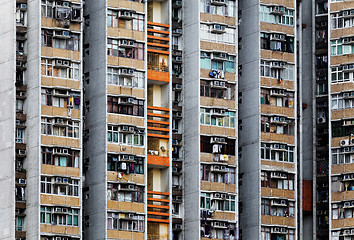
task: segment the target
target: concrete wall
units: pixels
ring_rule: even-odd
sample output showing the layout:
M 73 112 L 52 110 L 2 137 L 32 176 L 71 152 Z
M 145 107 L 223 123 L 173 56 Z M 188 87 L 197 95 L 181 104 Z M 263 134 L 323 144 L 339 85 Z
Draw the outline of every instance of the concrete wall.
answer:
M 85 41 L 89 43 L 89 55 L 85 55 L 85 73 L 89 73 L 89 84 L 85 83 L 85 100 L 90 102 L 89 106 L 90 110 L 86 111 L 85 122 L 85 129 L 89 129 L 89 137 L 85 143 L 84 148 L 85 159 L 89 159 L 89 167 L 86 173 L 86 178 L 85 186 L 89 188 L 88 197 L 84 203 L 85 207 L 84 212 L 85 217 L 89 217 L 89 225 L 85 230 L 85 239 L 106 239 L 106 183 L 106 151 L 107 147 L 106 138 L 107 127 L 106 123 L 107 117 L 107 102 L 106 93 L 107 93 L 106 74 L 106 1 L 87 0 L 85 7 L 85 16 L 89 14 L 90 20 L 90 24 L 88 28 L 86 27 Z
M 239 66 L 242 65 L 242 74 L 239 78 L 239 117 L 240 121 L 239 140 L 239 172 L 242 177 L 242 185 L 240 185 L 240 195 L 239 199 L 242 203 L 242 211 L 239 216 L 243 239 L 258 239 L 260 235 L 260 154 L 260 97 L 260 69 L 260 42 L 257 40 L 260 39 L 259 12 L 259 1 L 254 0 L 250 1 L 239 1 L 239 9 L 242 14 L 239 35 L 243 40 L 239 43 L 243 46 L 239 51 Z
M 200 100 L 200 47 L 199 26 L 200 16 L 199 1 L 184 1 L 184 17 L 183 21 L 184 37 L 184 57 L 183 61 L 184 65 L 184 107 L 183 118 L 185 123 L 184 128 L 184 176 L 184 208 L 185 216 L 184 221 L 185 235 L 185 239 L 200 239 L 200 214 L 199 210 L 200 202 L 200 198 L 199 194 L 200 190 L 200 165 L 199 161 L 200 155 L 200 140 L 199 136 L 200 132 L 199 124 Z
M 301 60 L 298 67 L 300 68 L 301 74 L 298 88 L 300 92 L 299 95 L 301 104 L 306 104 L 308 108 L 302 108 L 299 104 L 300 117 L 300 121 L 298 121 L 301 135 L 299 141 L 300 154 L 302 154 L 302 164 L 300 177 L 304 180 L 312 180 L 315 173 L 313 167 L 314 155 L 314 137 L 316 133 L 314 122 L 317 118 L 314 118 L 314 107 L 313 102 L 316 89 L 314 88 L 316 83 L 313 77 L 314 62 L 313 61 L 313 44 L 306 44 L 314 41 L 313 36 L 314 27 L 312 23 L 313 10 L 311 1 L 303 1 L 301 5 L 301 21 L 300 25 L 306 25 L 306 28 L 302 28 L 301 35 L 301 51 L 298 52 L 301 54 Z M 303 214 L 302 209 L 299 210 L 300 214 L 302 214 L 302 234 L 301 239 L 308 240 L 313 239 L 312 233 L 313 229 L 313 218 L 312 214 Z
M 0 188 L 3 193 L 0 197 L 1 206 L 0 204 L 0 239 L 15 239 L 15 227 L 14 223 L 15 217 L 15 193 L 14 189 L 15 183 L 15 111 L 16 92 L 15 83 L 15 74 L 16 70 L 15 57 L 16 36 L 15 15 L 15 1 L 7 0 L 0 0 L 0 22 L 1 26 L 0 31 L 0 37 L 2 40 L 2 48 L 0 56 L 0 70 L 1 74 L 0 97 L 1 108 L 0 115 L 0 162 L 1 166 L 0 173 Z
M 40 130 L 41 122 L 41 56 L 41 18 L 40 7 L 37 1 L 28 1 L 28 14 L 27 41 L 28 45 L 27 70 L 27 78 L 24 83 L 27 84 L 27 99 L 24 108 L 27 115 L 26 130 L 27 157 L 25 161 L 25 165 L 27 172 L 27 183 L 26 192 L 32 194 L 27 194 L 27 201 L 26 218 L 27 222 L 26 227 L 28 239 L 39 239 L 40 231 L 40 175 L 41 137 L 41 128 Z

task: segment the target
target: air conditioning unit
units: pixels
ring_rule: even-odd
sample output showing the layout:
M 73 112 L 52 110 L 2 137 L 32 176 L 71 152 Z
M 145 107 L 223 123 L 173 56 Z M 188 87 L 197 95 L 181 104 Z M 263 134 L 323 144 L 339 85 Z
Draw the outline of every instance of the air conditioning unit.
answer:
M 128 131 L 129 129 L 129 127 L 127 126 L 122 126 L 121 129 L 123 131 Z
M 317 123 L 325 123 L 326 122 L 326 118 L 323 116 L 317 118 Z
M 220 226 L 220 222 L 213 222 L 213 226 L 215 227 Z
M 212 166 L 211 170 L 214 171 L 219 171 L 220 170 L 220 166 L 218 165 L 214 165 L 216 166 Z
M 175 224 L 175 229 L 182 229 L 182 224 Z
M 348 229 L 347 229 L 343 231 L 343 235 L 350 235 L 351 231 Z
M 351 229 L 351 234 L 354 234 L 354 229 Z
M 181 34 L 182 34 L 182 29 L 180 28 L 178 28 L 174 30 L 174 33 Z
M 278 227 L 274 227 L 271 229 L 271 233 L 281 233 L 281 229 Z
M 62 208 L 62 213 L 68 213 L 68 208 Z
M 61 183 L 62 182 L 62 178 L 61 177 L 57 177 L 56 179 L 56 183 Z
M 349 202 L 345 202 L 344 205 L 344 207 L 350 207 L 351 205 L 351 203 Z
M 63 150 L 63 154 L 69 154 L 69 153 L 68 149 L 63 149 L 62 152 Z
M 134 102 L 134 98 L 128 98 L 128 102 L 127 100 L 128 103 L 133 103 Z
M 220 166 L 220 170 L 225 171 L 226 170 L 226 166 L 222 166 L 224 165 Z
M 182 201 L 183 200 L 182 196 L 176 196 L 176 200 L 178 201 Z
M 22 149 L 21 149 L 17 152 L 21 155 L 26 155 L 26 150 Z
M 134 132 L 134 127 L 129 127 L 129 132 Z
M 348 146 L 349 144 L 349 139 L 345 139 L 340 141 L 340 146 Z
M 26 184 L 26 179 L 18 179 L 18 183 L 21 184 Z
M 220 198 L 221 196 L 221 194 L 219 193 L 214 193 L 213 198 Z
M 175 87 L 176 90 L 182 90 L 182 85 L 180 84 L 176 84 Z
M 63 68 L 70 67 L 70 62 L 66 60 L 57 59 L 56 61 L 55 59 L 55 67 L 59 68 Z
M 129 11 L 125 11 L 123 10 L 118 13 L 118 18 L 125 19 L 132 19 L 133 15 L 133 13 Z
M 135 185 L 128 185 L 128 189 L 133 190 L 135 190 Z
M 280 148 L 280 144 L 273 144 L 273 148 L 275 149 L 279 149 Z
M 226 194 L 221 194 L 221 198 L 224 199 L 226 199 L 227 194 L 226 196 Z
M 211 3 L 209 4 L 215 5 L 219 5 L 219 6 L 227 4 L 225 2 L 225 0 L 211 0 Z
M 180 56 L 176 56 L 175 60 L 176 58 L 176 61 L 182 61 L 182 57 Z
M 27 4 L 20 4 L 20 8 L 23 9 L 27 9 Z
M 177 173 L 178 170 L 177 167 L 172 167 L 172 171 L 173 173 Z
M 286 200 L 281 200 L 281 205 L 286 205 Z
M 61 213 L 62 212 L 62 208 L 58 207 L 55 207 L 54 212 L 57 213 Z
M 182 1 L 177 1 L 175 2 L 176 6 L 182 6 Z
M 62 240 L 62 238 L 60 237 L 55 237 L 55 240 Z
M 68 184 L 69 183 L 69 179 L 67 178 L 63 178 L 62 181 L 63 179 L 63 183 Z
M 222 33 L 226 32 L 226 26 L 218 24 L 213 24 L 212 27 L 211 32 L 214 33 Z
M 129 212 L 129 216 L 128 214 L 129 218 L 133 219 L 135 215 L 136 214 L 130 213 Z

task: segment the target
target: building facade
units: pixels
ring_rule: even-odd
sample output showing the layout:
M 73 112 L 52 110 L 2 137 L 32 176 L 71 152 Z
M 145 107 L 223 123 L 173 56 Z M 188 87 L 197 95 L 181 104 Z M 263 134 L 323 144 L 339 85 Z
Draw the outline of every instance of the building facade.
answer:
M 0 87 L 1 110 L 0 115 L 0 152 L 4 163 L 0 173 L 0 189 L 6 192 L 0 207 L 0 239 L 72 240 L 77 239 L 203 239 L 249 239 L 272 240 L 319 239 L 348 240 L 354 238 L 352 183 L 354 179 L 353 160 L 354 143 L 352 130 L 354 114 L 352 110 L 354 61 L 353 32 L 354 0 L 251 0 L 84 0 L 0 0 L 2 52 L 0 56 L 0 70 L 3 83 Z

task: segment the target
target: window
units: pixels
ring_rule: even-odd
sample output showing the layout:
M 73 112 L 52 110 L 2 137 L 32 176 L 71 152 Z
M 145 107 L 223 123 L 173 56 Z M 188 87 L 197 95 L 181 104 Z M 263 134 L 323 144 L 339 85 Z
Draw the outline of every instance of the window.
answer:
M 145 72 L 139 71 L 134 70 L 132 74 L 125 74 L 121 72 L 127 72 L 131 69 L 120 69 L 108 67 L 107 70 L 107 78 L 108 84 L 117 85 L 127 87 L 144 88 L 145 84 Z
M 219 87 L 212 85 L 215 82 L 209 81 L 200 80 L 200 96 L 204 97 L 208 97 L 221 99 L 230 100 L 234 100 L 235 98 L 235 84 L 230 84 L 226 82 L 224 87 Z M 217 81 L 219 85 L 219 83 L 221 81 Z
M 64 207 L 55 207 L 41 206 L 40 209 L 40 222 L 43 224 L 59 225 L 66 226 L 79 226 L 79 209 L 70 208 Z
M 354 157 L 352 160 L 352 155 L 349 153 L 351 152 L 351 148 L 350 147 L 346 147 L 344 148 L 332 149 L 332 163 L 333 165 L 340 164 L 347 164 L 354 163 Z
M 294 161 L 294 148 L 293 146 L 289 146 L 285 144 L 281 144 L 275 143 L 276 144 L 265 143 L 261 143 L 261 159 L 264 160 L 269 160 L 283 162 L 288 162 L 293 163 Z
M 52 47 L 60 49 L 68 50 L 79 51 L 80 35 L 75 33 L 69 32 L 68 38 L 55 38 L 53 35 L 53 30 L 43 29 L 42 28 L 41 35 L 41 42 L 42 46 L 48 47 Z
M 222 143 L 211 143 L 211 137 L 207 136 L 201 136 L 200 141 L 201 152 L 211 153 L 218 154 L 223 154 L 235 156 L 235 140 L 233 139 L 226 138 L 222 138 L 224 142 Z M 213 137 L 214 139 L 216 138 L 214 137 Z
M 216 182 L 230 184 L 235 184 L 235 169 L 234 167 L 226 166 L 221 166 L 217 165 L 213 166 L 209 165 L 201 164 L 201 170 L 200 168 L 201 174 L 201 180 L 203 181 Z
M 42 121 L 41 128 L 41 133 L 45 135 L 59 136 L 64 137 L 75 138 L 79 138 L 80 134 L 79 129 L 80 129 L 80 125 L 79 121 L 75 121 L 66 119 L 56 118 L 42 118 L 41 121 Z
M 145 44 L 141 43 L 134 42 L 134 47 L 121 47 L 119 43 L 119 41 L 121 40 L 108 38 L 107 41 L 107 55 L 119 57 L 135 59 L 140 60 L 144 60 L 144 45 Z
M 41 16 L 43 17 L 47 17 L 52 18 L 53 16 L 53 0 L 42 0 L 41 3 Z
M 144 201 L 144 187 L 130 184 L 122 184 L 108 183 L 107 186 L 107 199 L 109 200 L 123 202 L 130 202 L 143 203 Z
M 43 177 L 42 175 L 41 180 L 41 193 L 50 194 L 60 195 L 71 196 L 79 196 L 79 179 L 75 179 L 64 177 Z
M 223 113 L 219 114 L 215 111 L 221 111 L 217 109 L 214 109 L 216 110 L 210 109 L 201 108 L 200 111 L 200 123 L 206 125 L 218 126 L 235 128 L 235 112 L 221 110 L 222 112 Z
M 273 90 L 262 88 L 261 91 L 261 95 L 260 100 L 261 104 L 263 104 L 275 106 L 293 108 L 294 106 L 294 92 L 291 92 L 284 90 L 279 95 L 278 89 L 271 89 Z
M 294 38 L 283 34 L 277 34 L 275 33 L 271 34 L 265 33 L 261 33 L 261 48 L 267 50 L 278 51 L 283 52 L 294 53 Z
M 15 137 L 16 143 L 25 143 L 25 129 L 23 128 L 16 128 L 16 135 Z
M 122 97 L 118 97 L 108 96 L 107 101 L 108 113 L 112 113 L 128 115 L 139 116 L 144 116 L 144 102 L 145 101 L 132 98 Z
M 110 27 L 118 27 L 121 29 L 125 29 L 139 31 L 143 32 L 144 30 L 144 15 L 135 13 L 132 14 L 132 19 L 123 19 L 118 17 L 119 15 L 119 11 L 111 10 L 109 9 L 107 12 L 107 26 Z
M 282 14 L 280 15 L 275 13 L 275 15 L 272 11 L 272 8 L 274 8 L 274 6 L 269 6 L 261 5 L 260 8 L 260 21 L 277 24 L 292 26 L 294 26 L 294 11 L 289 9 L 287 9 L 284 7 L 276 7 L 279 9 L 277 10 L 282 12 Z
M 21 216 L 16 216 L 15 219 L 15 230 L 18 231 L 25 231 L 25 217 Z
M 223 58 L 216 57 L 216 56 L 221 53 L 214 53 L 212 54 L 204 52 L 201 52 L 200 61 L 200 67 L 204 69 L 216 70 L 220 71 L 224 71 L 232 73 L 235 73 L 235 57 L 227 54 L 222 57 Z M 216 77 L 215 74 L 209 76 L 212 78 L 223 78 L 223 73 L 219 73 Z
M 134 213 L 118 213 L 108 212 L 107 215 L 107 227 L 108 229 L 125 231 L 144 232 L 144 227 L 145 219 L 144 215 L 138 215 Z
M 338 203 L 332 204 L 332 219 L 344 219 L 353 218 L 354 215 L 353 208 L 350 208 L 351 204 L 351 202 L 340 202 L 342 203 Z M 349 209 L 348 207 L 349 205 Z
M 272 63 L 271 61 L 267 61 L 261 60 L 261 76 L 264 77 L 269 77 L 278 79 L 283 80 L 287 80 L 294 81 L 294 77 L 295 71 L 294 72 L 295 66 L 293 65 L 284 63 L 284 68 L 280 68 L 276 67 L 277 68 L 271 67 Z M 278 64 L 280 63 L 278 62 L 277 62 Z
M 212 209 L 218 211 L 230 211 L 234 212 L 236 209 L 235 195 L 230 194 L 218 193 L 217 192 L 213 193 L 207 193 L 201 192 L 200 207 L 203 209 L 207 209 L 211 210 Z
M 343 44 L 343 40 L 342 39 L 338 39 L 336 40 L 332 40 L 331 43 L 331 54 L 332 56 L 341 55 L 350 54 L 354 53 L 354 45 Z
M 41 151 L 42 163 L 43 164 L 53 165 L 57 166 L 68 167 L 79 167 L 80 154 L 80 150 L 75 150 L 62 148 L 58 148 L 42 147 Z
M 351 65 L 347 66 L 342 66 L 332 67 L 331 70 L 331 82 L 334 83 L 339 83 L 344 82 L 353 81 L 354 77 L 354 72 L 352 71 L 344 71 L 346 70 L 354 68 L 354 65 Z
M 205 41 L 221 43 L 226 44 L 235 44 L 235 34 L 236 30 L 237 29 L 226 26 L 224 32 L 225 33 L 216 33 L 213 31 L 214 27 L 214 25 L 200 24 L 200 31 L 201 41 Z
M 354 11 L 352 8 L 351 10 L 347 10 L 335 13 L 333 13 L 330 15 L 331 19 L 331 25 L 332 29 L 347 28 L 349 28 L 353 26 L 354 20 Z
M 350 174 L 344 174 L 346 175 L 334 176 L 332 178 L 332 182 L 331 180 L 332 186 L 332 191 L 335 192 L 339 192 L 354 191 L 354 180 L 352 175 Z
M 295 121 L 294 119 L 288 119 L 284 117 L 280 117 L 276 116 L 272 117 L 266 116 L 262 116 L 261 119 L 261 130 L 262 132 L 266 132 L 280 134 L 290 135 L 294 135 L 294 131 Z
M 286 200 L 278 199 L 268 199 L 262 198 L 261 201 L 261 213 L 262 215 L 266 215 L 282 217 L 294 217 L 295 209 L 295 202 Z
M 144 174 L 144 158 L 131 155 L 126 155 L 108 154 L 107 159 L 107 171 L 111 171 L 122 172 L 126 174 Z
M 70 92 L 66 90 L 50 89 L 41 88 L 41 101 L 42 105 L 52 106 L 54 107 L 69 108 L 80 109 L 80 103 L 81 101 L 79 92 Z
M 41 63 L 41 74 L 42 76 L 53 77 L 63 78 L 75 80 L 79 80 L 80 78 L 80 67 L 79 63 L 71 62 L 73 61 L 60 60 L 56 59 L 56 60 L 42 58 Z M 62 65 L 64 62 L 68 64 L 66 67 Z
M 351 96 L 354 96 L 354 92 L 346 92 L 344 93 L 332 94 L 331 96 L 332 110 L 349 109 L 353 108 L 354 104 L 354 102 Z
M 236 3 L 234 0 L 225 1 L 226 4 L 224 5 L 215 5 L 211 4 L 211 0 L 200 0 L 200 12 L 203 13 L 207 13 L 214 14 L 231 17 L 235 17 L 235 13 Z
M 108 142 L 128 145 L 139 146 L 144 146 L 144 136 L 145 134 L 143 129 L 138 129 L 133 127 L 123 126 L 108 126 L 107 137 Z M 124 130 L 125 127 L 130 130 Z M 130 129 L 132 128 L 133 130 Z
M 294 190 L 294 179 L 295 175 L 290 173 L 280 172 L 274 172 L 262 171 L 261 174 L 261 186 L 264 187 L 281 189 L 288 190 Z

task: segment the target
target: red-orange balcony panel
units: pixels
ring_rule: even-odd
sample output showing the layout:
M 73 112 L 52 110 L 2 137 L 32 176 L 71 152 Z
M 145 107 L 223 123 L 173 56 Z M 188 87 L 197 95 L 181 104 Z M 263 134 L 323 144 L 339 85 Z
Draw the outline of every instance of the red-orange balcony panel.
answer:
M 158 81 L 167 82 L 167 84 L 170 80 L 169 72 L 165 72 L 152 70 L 148 70 L 147 75 L 149 80 L 153 80 Z
M 164 223 L 169 224 L 169 220 L 162 219 L 158 219 L 148 218 L 147 221 L 150 222 Z
M 148 21 L 147 24 L 148 25 L 161 27 L 168 28 L 171 26 L 169 24 L 165 24 L 161 23 L 153 22 Z
M 159 156 L 148 155 L 147 158 L 147 163 L 151 165 L 156 165 L 169 167 L 170 165 L 169 161 L 169 157 L 165 157 Z
M 147 136 L 150 137 L 158 138 L 169 139 L 169 135 L 164 135 L 158 134 L 148 133 Z

